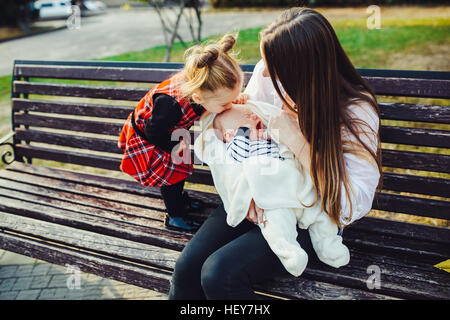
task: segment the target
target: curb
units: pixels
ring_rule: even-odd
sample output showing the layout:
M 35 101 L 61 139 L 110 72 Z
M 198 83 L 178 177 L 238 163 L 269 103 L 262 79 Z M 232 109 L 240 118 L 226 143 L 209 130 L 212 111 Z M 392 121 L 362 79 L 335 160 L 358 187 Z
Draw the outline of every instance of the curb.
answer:
M 51 29 L 38 31 L 31 33 L 17 36 L 4 39 L 0 39 L 0 43 L 1 43 L 14 40 L 33 36 L 42 34 L 59 30 L 65 29 L 68 27 L 64 25 L 65 26 L 56 27 Z

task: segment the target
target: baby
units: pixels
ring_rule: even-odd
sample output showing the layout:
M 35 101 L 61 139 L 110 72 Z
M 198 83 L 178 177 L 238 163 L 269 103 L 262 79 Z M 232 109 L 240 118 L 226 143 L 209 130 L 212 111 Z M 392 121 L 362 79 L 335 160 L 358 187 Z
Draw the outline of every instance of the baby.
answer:
M 256 114 L 251 111 L 249 105 L 234 105 L 232 108 L 219 114 L 214 118 L 213 127 L 218 138 L 222 140 L 226 145 L 226 149 L 230 157 L 238 162 L 242 162 L 243 160 L 252 156 L 265 155 L 285 160 L 279 154 L 279 150 L 278 145 L 271 140 L 261 119 Z
M 280 108 L 262 102 L 248 101 L 247 105 L 234 105 L 231 109 L 217 115 L 205 114 L 201 119 L 203 131 L 194 143 L 194 150 L 198 158 L 209 165 L 215 186 L 223 202 L 227 217 L 227 224 L 233 227 L 245 219 L 252 198 L 258 207 L 264 209 L 265 223 L 259 226 L 264 237 L 272 250 L 278 257 L 288 272 L 297 277 L 304 271 L 309 257 L 297 241 L 297 226 L 303 229 L 308 229 L 314 249 L 321 261 L 337 268 L 349 262 L 349 250 L 342 242 L 342 237 L 338 235 L 338 228 L 321 208 L 318 200 L 314 206 L 310 206 L 315 200 L 315 188 L 308 172 L 303 170 L 302 166 L 287 147 L 273 141 L 275 136 L 269 137 L 270 127 L 269 123 L 270 117 L 280 112 Z

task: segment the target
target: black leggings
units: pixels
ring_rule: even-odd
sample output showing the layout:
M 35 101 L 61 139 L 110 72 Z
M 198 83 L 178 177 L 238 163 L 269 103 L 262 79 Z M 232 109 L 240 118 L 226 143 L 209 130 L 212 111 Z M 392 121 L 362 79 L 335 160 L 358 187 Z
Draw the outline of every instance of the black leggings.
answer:
M 229 226 L 226 222 L 226 213 L 222 204 L 207 219 L 181 253 L 176 263 L 169 294 L 169 300 L 226 299 L 257 299 L 261 297 L 253 292 L 252 285 L 258 283 L 272 279 L 277 276 L 288 274 L 278 258 L 272 251 L 263 237 L 259 227 L 246 219 L 234 228 Z M 317 259 L 311 243 L 308 231 L 298 229 L 299 235 L 297 239 L 302 247 L 308 253 L 309 261 Z
M 183 192 L 185 181 L 184 179 L 176 184 L 165 186 L 160 187 L 160 191 L 168 213 L 169 217 L 184 217 L 185 215 L 184 203 Z

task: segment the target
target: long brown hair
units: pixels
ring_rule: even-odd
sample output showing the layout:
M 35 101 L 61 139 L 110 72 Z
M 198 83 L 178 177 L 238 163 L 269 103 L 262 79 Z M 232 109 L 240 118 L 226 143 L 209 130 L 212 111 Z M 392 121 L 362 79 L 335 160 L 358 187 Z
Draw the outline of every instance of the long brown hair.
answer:
M 316 188 L 316 198 L 313 205 L 318 201 L 319 193 L 321 197 L 321 207 L 339 227 L 340 226 L 341 198 L 341 186 L 344 185 L 350 205 L 350 221 L 353 210 L 349 189 L 353 192 L 347 174 L 343 154 L 347 152 L 364 157 L 368 160 L 375 160 L 380 174 L 377 190 L 381 189 L 382 177 L 380 140 L 379 132 L 374 132 L 366 122 L 351 116 L 349 105 L 362 102 L 368 103 L 378 115 L 378 127 L 380 126 L 379 111 L 374 92 L 368 84 L 358 73 L 343 50 L 331 25 L 321 14 L 314 10 L 303 8 L 292 8 L 283 12 L 279 18 L 260 32 L 262 50 L 271 79 L 278 94 L 286 106 L 297 114 L 301 130 L 310 145 L 311 167 L 310 173 Z M 363 132 L 367 134 L 367 130 L 363 130 L 363 125 L 370 129 L 372 137 L 376 136 L 378 144 L 376 152 L 360 139 L 359 134 Z M 352 143 L 343 142 L 341 127 L 350 131 L 356 138 L 365 150 Z M 278 80 L 285 92 L 296 105 L 292 107 L 283 96 Z

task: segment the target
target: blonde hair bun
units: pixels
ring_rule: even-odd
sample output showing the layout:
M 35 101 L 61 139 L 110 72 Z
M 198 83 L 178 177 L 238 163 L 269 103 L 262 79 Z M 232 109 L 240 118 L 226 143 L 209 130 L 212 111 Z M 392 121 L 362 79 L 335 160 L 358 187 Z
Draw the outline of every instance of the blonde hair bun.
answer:
M 236 38 L 232 35 L 230 34 L 226 34 L 221 40 L 220 42 L 221 50 L 226 53 L 231 50 L 234 46 L 236 42 Z
M 197 68 L 204 68 L 205 66 L 209 66 L 217 59 L 219 55 L 219 51 L 217 47 L 213 45 L 210 45 L 206 47 L 202 53 L 198 55 Z

